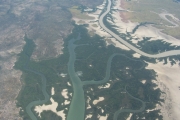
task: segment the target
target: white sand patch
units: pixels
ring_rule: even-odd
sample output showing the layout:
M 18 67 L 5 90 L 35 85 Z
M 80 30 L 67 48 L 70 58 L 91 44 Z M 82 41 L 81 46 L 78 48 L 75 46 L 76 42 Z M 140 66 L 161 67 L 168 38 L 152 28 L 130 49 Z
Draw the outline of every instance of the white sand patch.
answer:
M 106 88 L 110 88 L 111 84 L 110 86 L 110 83 L 106 83 L 105 85 L 98 86 L 99 89 Z
M 98 9 L 102 9 L 100 10 L 104 9 L 104 8 L 106 4 L 106 0 L 104 0 L 102 4 L 96 7 Z
M 131 118 L 133 114 L 131 112 L 126 120 L 131 120 Z
M 104 0 L 103 4 L 99 6 L 97 6 L 97 10 L 95 12 L 87 14 L 90 16 L 95 18 L 92 20 L 87 20 L 85 21 L 77 18 L 73 18 L 73 19 L 76 23 L 77 24 L 89 24 L 89 26 L 87 28 L 89 32 L 92 31 L 96 34 L 100 35 L 102 37 L 107 38 L 103 40 L 110 39 L 113 44 L 116 47 L 120 48 L 124 50 L 130 50 L 129 48 L 119 42 L 114 38 L 112 38 L 112 36 L 99 26 L 99 21 L 98 23 L 99 17 L 99 16 L 104 8 L 106 3 L 106 0 Z M 96 27 L 92 26 L 95 24 L 98 26 Z M 109 45 L 109 44 L 106 40 L 106 44 Z M 83 21 L 83 23 L 81 23 L 78 21 Z
M 139 45 L 138 46 L 138 42 L 143 40 L 141 39 L 143 38 L 136 40 L 138 39 L 132 38 L 134 39 L 129 40 L 138 47 L 142 47 Z
M 84 8 L 84 12 L 92 12 L 94 10 L 90 8 L 86 8 L 85 10 Z
M 66 100 L 65 99 L 64 105 L 66 105 L 70 104 L 70 101 Z
M 149 63 L 148 62 L 148 67 L 147 65 L 146 69 L 153 69 L 157 74 L 157 81 L 158 87 L 159 87 L 161 91 L 165 92 L 165 94 L 162 93 L 161 98 L 163 98 L 165 99 L 165 103 L 160 107 L 163 115 L 164 119 L 168 120 L 173 119 L 180 119 L 180 113 L 179 115 L 180 107 L 180 95 L 179 97 L 180 91 L 179 87 L 180 85 L 180 68 L 178 64 L 178 63 L 172 66 L 171 65 L 169 61 L 168 60 L 168 64 L 164 65 L 163 66 L 163 62 L 158 62 L 157 64 Z
M 62 77 L 66 77 L 68 75 L 64 73 L 61 73 L 60 76 Z
M 132 57 L 139 58 L 142 56 L 140 54 L 136 53 L 132 55 L 134 56 Z
M 143 37 L 152 37 L 151 40 L 154 40 L 161 39 L 166 42 L 171 43 L 173 43 L 170 45 L 180 45 L 180 40 L 168 35 L 161 32 L 162 31 L 156 28 L 151 25 L 147 25 L 145 26 L 140 26 L 132 36 L 136 36 L 133 38 L 139 38 L 139 40 L 132 40 L 134 39 L 130 40 L 135 44 L 137 45 L 137 42 L 143 40 Z M 111 11 L 112 14 L 111 14 L 113 18 L 113 22 L 110 17 L 109 19 L 108 17 L 108 22 L 113 25 L 118 26 L 114 29 L 118 29 L 116 30 L 122 33 L 131 32 L 132 32 L 132 30 L 140 23 L 133 23 L 129 21 L 126 23 L 124 23 L 121 19 L 120 14 L 119 16 L 119 11 Z M 117 8 L 121 9 L 120 6 L 120 1 L 122 0 L 116 0 L 114 4 L 115 6 L 112 8 Z M 171 16 L 175 21 L 179 22 L 179 19 L 170 14 L 167 15 Z
M 89 66 L 90 67 L 92 67 L 91 63 Z
M 66 99 L 70 98 L 68 96 L 68 90 L 67 89 L 63 89 L 61 93 L 62 96 Z
M 35 107 L 35 109 L 34 109 L 37 114 L 38 112 L 38 115 L 41 119 L 41 113 L 44 111 L 48 111 L 49 110 L 55 113 L 59 116 L 63 118 L 61 119 L 64 120 L 66 119 L 65 116 L 64 110 L 58 111 L 55 109 L 58 107 L 58 103 L 53 100 L 53 98 L 50 98 L 50 100 L 52 104 L 48 105 L 43 104 L 41 107 L 40 105 Z
M 101 120 L 107 120 L 108 116 L 108 114 L 105 115 L 107 116 L 102 116 L 98 115 L 98 119 Z
M 114 38 L 111 38 L 111 40 L 115 45 L 115 47 L 121 48 L 121 49 L 129 51 L 130 49 L 124 45 L 122 44 Z
M 54 87 L 52 87 L 51 91 L 51 95 L 54 95 L 55 94 Z
M 154 109 L 147 109 L 146 112 L 148 113 L 152 111 L 157 110 L 156 108 Z
M 176 45 L 180 45 L 180 41 L 179 43 L 180 40 L 168 35 L 161 32 L 162 31 L 156 28 L 151 25 L 147 25 L 145 26 L 140 26 L 136 31 L 134 34 L 134 35 L 142 40 L 143 40 L 143 37 L 153 37 L 149 40 L 160 40 L 170 43 L 175 46 Z
M 82 71 L 78 71 L 75 73 L 79 76 L 82 76 L 83 75 Z
M 131 68 L 127 67 L 126 67 L 127 70 Z
M 69 82 L 66 83 L 68 84 L 66 85 L 71 86 L 71 83 Z
M 104 109 L 101 109 L 101 112 L 104 113 Z
M 104 111 L 104 109 L 100 108 L 102 107 L 97 106 L 97 108 L 101 110 L 102 114 Z
M 92 114 L 90 114 L 86 115 L 86 116 L 85 120 L 92 118 Z
M 87 102 L 87 106 L 88 104 L 87 109 L 89 109 L 91 108 L 89 101 L 90 102 L 91 99 L 88 95 L 87 98 L 88 96 Z
M 157 85 L 158 83 L 159 82 L 155 80 L 151 80 L 151 82 Z M 152 88 L 155 90 L 159 88 L 158 86 L 157 86 Z
M 147 80 L 142 80 L 141 83 L 145 84 Z
M 132 31 L 135 27 L 136 25 L 137 27 L 138 23 L 133 23 L 130 21 L 126 22 L 128 23 L 123 22 L 121 16 L 120 18 L 120 14 L 118 10 L 116 11 L 111 11 L 112 14 L 111 14 L 113 18 L 113 20 L 114 22 L 111 21 L 110 23 L 113 25 L 114 25 L 118 26 L 116 28 L 119 32 L 124 33 L 128 32 L 132 32 Z M 113 5 L 115 5 L 111 8 L 114 9 L 124 10 L 124 9 L 120 7 L 121 3 L 121 0 L 114 0 Z M 132 11 L 128 11 L 126 12 L 130 12 Z
M 95 105 L 100 102 L 104 100 L 104 97 L 99 97 L 98 99 L 93 101 L 94 106 Z
M 139 41 L 135 39 L 132 39 L 131 42 L 135 44 L 137 44 Z

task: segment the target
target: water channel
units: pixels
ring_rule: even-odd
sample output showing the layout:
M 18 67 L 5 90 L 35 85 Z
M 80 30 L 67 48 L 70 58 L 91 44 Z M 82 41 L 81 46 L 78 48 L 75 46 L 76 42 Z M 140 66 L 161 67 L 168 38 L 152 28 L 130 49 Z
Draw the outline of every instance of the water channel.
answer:
M 104 79 L 96 81 L 93 80 L 89 81 L 81 81 L 81 80 L 76 73 L 74 68 L 74 64 L 76 60 L 75 49 L 78 46 L 74 44 L 75 41 L 80 39 L 80 37 L 76 38 L 78 39 L 73 39 L 69 41 L 68 48 L 70 55 L 70 56 L 68 64 L 68 69 L 69 75 L 73 86 L 74 94 L 73 92 L 73 97 L 71 101 L 71 103 L 68 114 L 67 119 L 68 120 L 84 120 L 85 108 L 85 99 L 84 94 L 83 85 L 97 84 L 101 84 L 105 83 L 109 80 L 110 76 L 111 67 L 111 63 L 114 57 L 119 55 L 123 56 L 125 55 L 116 53 L 111 55 L 108 60 L 106 68 L 106 74 L 104 78 Z M 137 98 L 136 98 L 131 95 L 126 91 L 130 97 L 141 102 L 142 102 L 142 106 L 139 110 L 123 109 L 118 110 L 114 115 L 114 120 L 116 120 L 119 114 L 123 112 L 139 112 L 143 111 L 145 107 L 145 103 L 141 100 Z
M 106 74 L 103 80 L 97 81 L 81 81 L 79 77 L 77 75 L 74 68 L 74 64 L 76 59 L 76 57 L 74 49 L 75 49 L 77 45 L 74 44 L 75 41 L 81 38 L 79 37 L 75 39 L 75 38 L 70 40 L 68 45 L 68 49 L 70 54 L 70 56 L 68 64 L 68 73 L 70 76 L 71 81 L 73 86 L 73 97 L 70 106 L 69 111 L 67 116 L 67 120 L 84 120 L 85 108 L 85 100 L 84 96 L 83 85 L 96 84 L 101 84 L 106 82 L 109 80 L 110 74 L 111 62 L 113 58 L 117 55 L 121 55 L 119 54 L 112 54 L 108 60 L 106 70 Z M 101 15 L 99 19 L 99 23 L 101 27 L 115 38 L 125 45 L 129 48 L 138 53 L 144 56 L 152 58 L 157 58 L 171 56 L 176 55 L 180 55 L 180 50 L 174 50 L 168 51 L 161 53 L 152 55 L 144 52 L 135 47 L 121 38 L 106 27 L 103 22 L 104 17 L 110 12 L 111 6 L 111 0 L 108 0 L 108 3 L 106 11 Z M 28 71 L 32 72 L 41 76 L 42 82 L 42 90 L 43 94 L 45 97 L 45 99 L 41 101 L 34 101 L 29 104 L 26 108 L 26 110 L 28 114 L 31 118 L 33 120 L 37 120 L 31 109 L 35 106 L 40 105 L 48 101 L 49 100 L 49 96 L 46 91 L 46 79 L 43 74 L 33 70 L 29 69 L 26 67 L 25 69 Z M 130 96 L 134 99 L 139 101 L 142 102 L 142 106 L 139 110 L 123 109 L 117 111 L 114 115 L 114 120 L 117 120 L 118 115 L 123 112 L 130 112 L 134 113 L 137 112 L 142 112 L 145 108 L 145 103 L 141 100 L 137 98 L 134 97 L 127 92 L 129 96 Z
M 103 20 L 108 13 L 110 12 L 111 8 L 111 0 L 107 0 L 108 2 L 108 4 L 105 12 L 100 16 L 99 21 L 99 25 L 107 32 L 113 37 L 115 38 L 120 42 L 129 48 L 137 53 L 141 54 L 140 55 L 152 58 L 158 58 L 171 56 L 176 55 L 180 55 L 180 50 L 172 50 L 164 52 L 157 54 L 149 54 L 144 52 L 132 45 L 126 41 L 124 40 L 116 34 L 106 27 L 104 23 L 103 24 Z

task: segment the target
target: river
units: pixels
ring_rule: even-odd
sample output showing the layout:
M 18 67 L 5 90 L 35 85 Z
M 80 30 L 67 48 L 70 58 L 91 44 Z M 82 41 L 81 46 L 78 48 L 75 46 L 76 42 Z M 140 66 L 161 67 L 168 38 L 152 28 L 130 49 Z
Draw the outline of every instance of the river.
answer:
M 104 17 L 110 12 L 111 8 L 111 0 L 108 0 L 108 3 L 106 11 L 100 16 L 99 21 L 99 25 L 107 32 L 113 37 L 117 39 L 118 41 L 122 43 L 129 48 L 137 53 L 142 54 L 140 55 L 152 58 L 158 58 L 171 56 L 176 55 L 180 55 L 180 50 L 172 50 L 156 54 L 149 54 L 144 52 L 132 45 L 126 41 L 124 40 L 120 37 L 105 26 L 103 22 Z
M 28 104 L 26 108 L 26 111 L 29 116 L 32 120 L 37 120 L 37 119 L 33 112 L 32 113 L 32 109 L 34 106 L 41 105 L 49 101 L 50 98 L 46 90 L 46 77 L 41 73 L 37 71 L 30 69 L 29 69 L 28 65 L 30 58 L 29 58 L 24 66 L 24 69 L 27 71 L 31 72 L 40 76 L 41 78 L 42 88 L 41 89 L 43 94 L 45 98 L 44 100 L 40 100 L 34 101 Z
M 78 46 L 74 44 L 75 41 L 80 39 L 80 37 L 79 37 L 75 39 L 71 39 L 68 44 L 68 48 L 70 55 L 69 61 L 68 64 L 68 71 L 73 87 L 73 98 L 72 98 L 69 110 L 67 117 L 67 120 L 84 120 L 85 108 L 85 99 L 84 94 L 83 85 L 97 84 L 101 84 L 106 83 L 109 79 L 110 78 L 111 66 L 112 61 L 115 56 L 125 56 L 125 55 L 117 53 L 112 54 L 109 58 L 107 62 L 106 71 L 106 73 L 104 79 L 96 81 L 93 80 L 89 81 L 81 81 L 81 80 L 76 73 L 74 68 L 74 64 L 76 60 L 75 48 Z M 141 112 L 143 111 L 145 107 L 145 103 L 141 100 L 137 98 L 136 98 L 131 95 L 126 91 L 130 97 L 141 102 L 142 102 L 142 106 L 139 110 L 125 109 L 121 109 L 117 111 L 114 115 L 114 120 L 116 120 L 119 114 L 123 112 Z
M 75 38 L 69 41 L 68 48 L 70 55 L 70 56 L 68 64 L 68 73 L 70 77 L 73 87 L 73 95 L 70 106 L 69 111 L 67 116 L 67 120 L 84 120 L 85 110 L 85 99 L 84 94 L 83 85 L 96 84 L 101 84 L 106 82 L 109 80 L 110 74 L 111 62 L 115 55 L 121 55 L 119 54 L 112 54 L 108 60 L 106 70 L 106 74 L 103 80 L 97 81 L 81 81 L 79 77 L 77 75 L 74 68 L 74 64 L 76 59 L 76 57 L 74 49 L 75 49 L 77 45 L 74 44 L 75 41 L 81 38 L 79 37 L 75 39 Z M 106 11 L 100 16 L 99 21 L 100 26 L 112 36 L 132 50 L 144 56 L 152 58 L 158 58 L 171 56 L 176 55 L 180 55 L 180 50 L 173 50 L 164 52 L 157 54 L 149 54 L 144 52 L 140 50 L 121 38 L 116 34 L 114 33 L 104 25 L 103 20 L 106 15 L 110 12 L 111 6 L 111 0 L 108 0 L 108 3 Z M 31 70 L 26 67 L 25 69 L 38 75 L 41 76 L 42 82 L 42 90 L 43 94 L 45 97 L 45 99 L 41 101 L 34 101 L 29 104 L 26 108 L 26 110 L 28 114 L 31 118 L 33 120 L 37 120 L 37 119 L 31 110 L 33 106 L 39 105 L 44 103 L 48 101 L 49 100 L 49 96 L 46 91 L 46 79 L 43 74 L 33 70 Z M 142 102 L 142 106 L 139 110 L 123 109 L 117 111 L 114 115 L 114 120 L 117 120 L 118 115 L 123 112 L 131 112 L 133 113 L 138 112 L 142 112 L 145 108 L 145 103 L 141 100 L 137 98 L 134 97 L 127 92 L 129 96 L 130 96 L 134 99 L 139 101 Z

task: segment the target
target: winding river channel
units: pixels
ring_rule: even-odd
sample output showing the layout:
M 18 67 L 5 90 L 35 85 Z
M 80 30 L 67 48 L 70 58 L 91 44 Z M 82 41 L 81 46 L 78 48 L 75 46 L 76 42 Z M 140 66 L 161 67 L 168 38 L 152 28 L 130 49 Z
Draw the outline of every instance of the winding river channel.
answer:
M 125 90 L 128 95 L 132 98 L 136 100 L 141 102 L 142 104 L 141 108 L 136 110 L 130 109 L 120 109 L 114 113 L 114 117 L 113 120 L 117 120 L 119 114 L 124 112 L 135 113 L 136 113 L 144 111 L 144 110 L 146 106 L 145 102 L 137 98 L 136 98 L 130 94 L 128 92 L 125 87 Z
M 25 70 L 31 72 L 40 76 L 41 77 L 42 87 L 41 89 L 43 94 L 45 98 L 44 100 L 40 100 L 34 101 L 28 104 L 26 108 L 26 111 L 32 120 L 37 120 L 36 116 L 34 114 L 31 109 L 35 106 L 44 104 L 44 103 L 48 102 L 50 98 L 46 90 L 46 77 L 41 73 L 37 71 L 30 69 L 29 70 L 28 64 L 30 59 L 30 57 L 24 67 Z
M 80 35 L 78 38 L 71 39 L 68 44 L 68 48 L 70 56 L 68 63 L 68 73 L 70 77 L 73 87 L 73 97 L 70 106 L 69 111 L 67 116 L 67 120 L 84 120 L 85 110 L 85 99 L 84 94 L 83 85 L 97 84 L 101 84 L 107 82 L 109 79 L 110 75 L 111 63 L 113 58 L 118 55 L 122 55 L 120 54 L 114 54 L 109 57 L 106 68 L 106 74 L 103 80 L 95 81 L 94 80 L 90 81 L 81 81 L 81 80 L 76 73 L 74 67 L 75 59 L 76 61 L 75 48 L 78 46 L 74 44 L 75 41 L 80 39 Z M 116 34 L 114 33 L 104 25 L 103 20 L 108 13 L 110 12 L 111 8 L 111 0 L 107 0 L 108 2 L 106 11 L 100 16 L 99 21 L 100 26 L 106 31 L 113 37 L 117 39 L 117 40 L 125 45 L 129 48 L 138 53 L 144 56 L 152 58 L 157 58 L 171 56 L 176 55 L 180 55 L 180 50 L 175 50 L 167 51 L 162 53 L 156 54 L 149 54 L 144 52 L 140 50 L 121 38 Z M 42 80 L 42 90 L 43 94 L 45 97 L 45 99 L 41 101 L 34 101 L 29 104 L 26 108 L 26 110 L 28 114 L 31 118 L 33 120 L 37 120 L 36 116 L 33 113 L 31 109 L 35 106 L 43 104 L 49 100 L 49 96 L 46 91 L 46 79 L 43 74 L 36 71 L 29 69 L 26 65 L 25 69 L 30 72 L 32 72 L 40 76 Z M 133 113 L 142 112 L 145 108 L 145 102 L 139 99 L 134 97 L 131 95 L 126 91 L 128 95 L 134 99 L 139 101 L 142 103 L 142 107 L 138 110 L 126 109 L 121 109 L 114 113 L 114 120 L 117 120 L 119 114 L 123 112 L 129 112 Z
M 110 12 L 111 8 L 111 0 L 108 0 L 108 3 L 106 11 L 100 16 L 99 21 L 100 26 L 113 37 L 117 39 L 118 41 L 122 43 L 129 48 L 137 53 L 138 53 L 144 56 L 152 58 L 158 58 L 171 56 L 176 55 L 180 55 L 180 50 L 172 50 L 164 52 L 157 54 L 149 54 L 142 51 L 137 48 L 126 41 L 124 40 L 116 34 L 106 27 L 104 23 L 103 22 L 104 17 Z
M 76 120 L 84 120 L 85 106 L 84 92 L 82 87 L 83 85 L 96 84 L 101 84 L 106 82 L 109 81 L 111 64 L 113 57 L 120 54 L 112 54 L 108 60 L 106 70 L 106 74 L 103 80 L 95 81 L 94 80 L 90 81 L 81 81 L 80 79 L 75 72 L 74 65 L 75 60 L 76 58 L 74 50 L 76 46 L 72 43 L 77 39 L 72 39 L 74 40 L 69 41 L 69 45 L 68 47 L 70 55 L 70 58 L 68 64 L 68 70 L 73 86 L 74 91 L 73 96 L 70 107 L 69 112 L 67 118 L 67 120 L 72 120 L 76 118 Z M 121 38 L 116 34 L 106 27 L 103 22 L 104 17 L 110 12 L 111 8 L 111 0 L 108 0 L 108 3 L 106 11 L 100 16 L 99 21 L 100 26 L 106 31 L 113 37 L 117 39 L 118 41 L 122 43 L 135 52 L 147 57 L 154 58 L 158 58 L 176 55 L 180 55 L 180 50 L 173 50 L 164 52 L 157 54 L 149 54 L 144 52 L 140 50 Z M 146 103 L 139 99 L 134 97 L 131 95 L 126 91 L 130 97 L 141 102 L 142 103 L 142 107 L 138 110 L 126 109 L 121 109 L 115 112 L 114 115 L 114 120 L 117 120 L 119 114 L 123 112 L 130 112 L 134 113 L 141 112 L 145 109 L 145 104 Z M 80 39 L 79 37 L 77 40 Z
M 73 92 L 73 97 L 71 101 L 71 103 L 68 114 L 67 119 L 68 120 L 84 120 L 85 108 L 85 99 L 84 94 L 83 85 L 97 84 L 101 84 L 105 83 L 109 80 L 110 76 L 111 68 L 111 63 L 114 57 L 120 55 L 120 56 L 124 56 L 123 54 L 115 53 L 110 56 L 107 62 L 106 70 L 106 74 L 104 78 L 104 79 L 96 81 L 93 80 L 89 81 L 81 81 L 81 80 L 78 76 L 75 71 L 74 64 L 76 60 L 75 48 L 78 46 L 74 44 L 75 41 L 80 39 L 80 37 L 76 38 L 78 39 L 72 39 L 69 41 L 68 48 L 70 55 L 69 61 L 68 64 L 68 70 L 73 87 L 74 93 Z M 139 101 L 142 102 L 142 106 L 139 110 L 125 109 L 121 109 L 116 112 L 115 112 L 114 116 L 114 120 L 117 120 L 118 115 L 123 112 L 133 112 L 131 113 L 141 112 L 144 110 L 145 106 L 145 102 L 139 99 L 134 97 L 131 95 L 126 91 L 128 95 L 134 99 Z

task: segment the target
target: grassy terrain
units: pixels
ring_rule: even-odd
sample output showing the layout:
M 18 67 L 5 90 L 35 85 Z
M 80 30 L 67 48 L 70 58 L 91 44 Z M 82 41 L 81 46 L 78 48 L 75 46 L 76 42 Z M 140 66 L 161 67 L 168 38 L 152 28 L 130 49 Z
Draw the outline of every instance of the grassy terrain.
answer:
M 145 22 L 149 22 L 157 24 L 157 25 L 154 26 L 160 29 L 164 29 L 163 32 L 173 36 L 177 38 L 180 38 L 180 36 L 178 32 L 175 31 L 178 31 L 180 28 L 180 27 L 174 28 L 164 26 L 167 25 L 171 25 L 170 23 L 165 20 L 161 19 L 157 13 L 162 13 L 165 9 L 168 13 L 175 15 L 175 17 L 180 18 L 180 13 L 179 15 L 180 10 L 179 8 L 179 4 L 178 4 L 172 0 L 162 0 L 164 1 L 158 0 L 143 0 L 133 1 L 135 0 L 130 1 L 122 0 L 123 2 L 123 8 L 126 9 L 133 11 L 135 12 L 123 12 L 123 16 L 126 17 L 124 18 L 133 22 L 138 22 L 140 23 Z M 155 13 L 153 12 L 157 12 Z
M 73 17 L 81 19 L 86 19 L 84 20 L 89 19 L 87 20 L 92 19 L 94 18 L 92 17 L 91 17 L 86 14 L 81 12 L 78 8 L 78 6 L 73 6 L 75 7 L 69 8 L 69 10 L 71 13 Z
M 109 29 L 118 35 L 124 40 L 125 40 L 131 44 L 135 46 L 145 52 L 151 54 L 157 54 L 157 53 L 166 51 L 171 50 L 178 50 L 180 49 L 179 45 L 178 47 L 174 46 L 173 47 L 170 43 L 166 43 L 159 39 L 150 41 L 151 37 L 143 37 L 143 40 L 138 42 L 137 45 L 139 46 L 137 46 L 129 40 L 133 39 L 132 33 L 133 35 L 139 27 L 148 25 L 149 24 L 155 25 L 153 24 L 155 23 L 149 22 L 143 22 L 136 26 L 132 31 L 132 32 L 121 33 L 119 32 L 114 28 L 115 26 L 110 24 L 106 19 L 106 17 L 103 21 L 104 23 L 108 28 Z M 175 60 L 179 60 L 178 61 L 180 60 L 180 56 L 170 56 L 171 59 L 170 59 L 172 66 L 175 63 L 177 63 L 173 61 Z M 142 56 L 141 58 L 149 62 L 155 63 L 155 59 L 153 59 L 145 57 Z M 167 57 L 163 58 L 159 58 L 160 61 L 164 61 L 164 62 L 166 65 Z M 180 29 L 178 27 L 176 28 L 174 28 L 174 30 L 169 32 L 169 33 L 174 31 L 174 33 L 178 33 L 178 30 L 176 29 Z M 139 40 L 139 38 L 134 39 L 137 40 Z M 112 17 L 110 14 L 109 17 Z
M 54 87 L 55 91 L 55 95 L 51 96 L 55 101 L 59 103 L 57 110 L 61 110 L 70 106 L 68 105 L 62 105 L 60 104 L 64 102 L 64 99 L 61 94 L 62 89 L 68 89 L 69 92 L 72 93 L 72 88 L 67 85 L 67 82 L 70 82 L 69 77 L 70 76 L 63 78 L 58 75 L 61 73 L 67 73 L 67 64 L 69 56 L 67 48 L 67 44 L 68 40 L 75 36 L 72 34 L 67 38 L 65 43 L 64 44 L 65 48 L 63 49 L 64 54 L 57 58 L 36 62 L 28 59 L 31 56 L 35 46 L 34 42 L 26 37 L 24 38 L 26 42 L 26 44 L 24 47 L 22 52 L 18 55 L 19 57 L 18 61 L 16 63 L 14 68 L 17 69 L 21 70 L 23 73 L 22 77 L 21 75 L 21 80 L 23 84 L 23 86 L 17 98 L 17 106 L 22 108 L 21 109 L 20 114 L 23 118 L 24 119 L 28 120 L 30 119 L 26 112 L 26 107 L 30 102 L 44 99 L 44 97 L 41 90 L 42 85 L 41 81 L 41 77 L 34 73 L 30 72 L 25 69 L 26 65 L 28 69 L 31 69 L 40 72 L 45 76 L 47 80 L 47 84 L 46 89 L 48 94 L 51 95 L 51 88 Z M 42 118 L 46 117 L 46 115 L 51 116 L 51 112 L 47 114 L 42 114 Z M 69 96 L 69 101 L 71 98 L 71 96 Z M 49 100 L 49 102 L 44 104 L 49 104 L 50 102 Z M 76 33 L 77 32 L 73 33 L 76 34 Z

